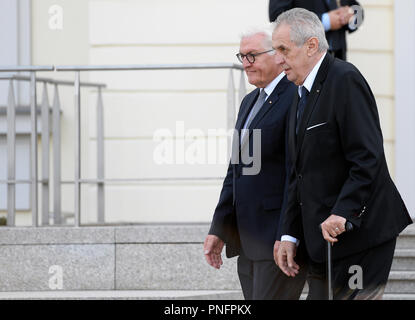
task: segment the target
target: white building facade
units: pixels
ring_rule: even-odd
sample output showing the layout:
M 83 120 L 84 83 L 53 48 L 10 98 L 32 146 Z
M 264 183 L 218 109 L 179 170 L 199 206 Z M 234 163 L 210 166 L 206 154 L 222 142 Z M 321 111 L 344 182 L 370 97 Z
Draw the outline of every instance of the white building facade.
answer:
M 227 168 L 226 157 L 227 102 L 230 70 L 219 70 L 95 71 L 81 73 L 81 80 L 106 83 L 103 93 L 105 140 L 105 178 L 110 180 L 105 184 L 105 223 L 149 223 L 156 222 L 189 223 L 210 222 Z M 251 26 L 268 23 L 268 0 L 255 1 L 237 0 L 220 1 L 192 0 L 134 0 L 3 0 L 0 4 L 0 28 L 9 31 L 1 35 L 0 65 L 99 65 L 237 63 L 235 55 L 239 50 L 239 34 Z M 415 50 L 415 2 L 410 0 L 360 0 L 365 12 L 365 20 L 359 30 L 348 37 L 348 60 L 357 66 L 369 83 L 377 99 L 384 139 L 385 151 L 390 171 L 412 215 L 415 211 L 413 192 L 415 188 L 415 110 L 413 105 L 415 65 L 411 55 Z M 81 171 L 83 179 L 95 179 L 97 174 L 96 89 L 81 89 Z M 62 181 L 74 180 L 74 107 L 73 88 L 67 87 L 60 90 L 61 108 Z M 81 189 L 81 224 L 97 223 L 96 185 L 85 183 Z M 31 224 L 31 205 L 24 205 L 30 194 L 23 190 L 17 196 L 17 225 Z M 72 184 L 63 184 L 62 189 L 62 212 L 72 213 L 74 209 L 74 192 Z M 28 88 L 19 83 L 16 95 L 20 105 L 28 104 Z M 51 72 L 38 75 L 74 81 L 74 72 Z M 0 81 L 0 107 L 7 103 L 7 83 Z M 27 165 L 23 138 L 22 143 L 23 156 L 18 157 L 18 172 Z M 235 88 L 240 86 L 240 71 L 232 72 Z M 5 213 L 5 196 L 0 209 Z M 47 88 L 52 101 L 53 89 Z M 7 161 L 3 151 L 0 161 Z M 235 105 L 239 102 L 237 89 Z M 42 97 L 40 85 L 38 99 Z M 246 83 L 248 91 L 253 87 Z

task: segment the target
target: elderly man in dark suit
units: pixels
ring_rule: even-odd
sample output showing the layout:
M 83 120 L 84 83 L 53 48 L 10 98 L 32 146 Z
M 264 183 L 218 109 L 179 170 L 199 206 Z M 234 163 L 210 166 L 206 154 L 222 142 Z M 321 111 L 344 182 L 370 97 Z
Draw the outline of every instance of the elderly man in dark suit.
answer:
M 305 267 L 296 280 L 290 278 L 280 271 L 273 261 L 273 245 L 278 246 L 280 236 L 279 225 L 284 196 L 286 177 L 286 125 L 287 113 L 295 92 L 295 86 L 288 81 L 280 66 L 275 63 L 271 40 L 271 31 L 254 31 L 243 36 L 240 43 L 240 49 L 237 57 L 242 62 L 249 82 L 257 87 L 242 100 L 237 119 L 232 149 L 233 159 L 230 164 L 213 218 L 209 234 L 206 238 L 204 246 L 206 260 L 212 266 L 219 269 L 222 263 L 221 253 L 225 243 L 227 258 L 238 255 L 238 274 L 245 299 L 299 299 L 305 282 Z M 255 157 L 255 150 L 259 150 L 258 155 L 251 165 L 245 161 L 253 151 Z M 260 139 L 255 139 L 257 131 Z
M 356 67 L 349 63 L 333 57 L 326 52 L 328 47 L 321 22 L 315 14 L 305 9 L 296 8 L 283 13 L 277 19 L 272 41 L 276 54 L 276 62 L 284 69 L 288 79 L 298 85 L 298 93 L 291 107 L 289 123 L 289 151 L 293 165 L 289 180 L 287 207 L 282 226 L 282 239 L 276 257 L 276 263 L 287 275 L 295 277 L 299 268 L 294 259 L 297 239 L 304 244 L 309 257 L 309 299 L 327 299 L 327 287 L 325 275 L 325 239 L 333 244 L 333 290 L 335 299 L 381 299 L 390 272 L 397 236 L 412 221 L 402 200 L 389 174 L 383 148 L 383 140 L 376 103 L 370 87 Z M 361 287 L 349 286 L 350 270 L 356 270 L 360 268 L 363 277 Z M 354 227 L 351 232 L 345 232 L 345 224 L 348 220 Z
M 319 18 L 322 22 L 326 32 L 326 36 L 329 46 L 329 52 L 333 54 L 335 57 L 346 60 L 347 47 L 346 38 L 346 32 L 355 32 L 362 22 L 363 20 L 363 9 L 356 0 L 270 0 L 269 5 L 269 18 L 271 22 L 275 21 L 278 16 L 283 12 L 293 8 L 303 8 L 316 13 Z M 352 6 L 359 6 L 359 10 L 353 10 Z

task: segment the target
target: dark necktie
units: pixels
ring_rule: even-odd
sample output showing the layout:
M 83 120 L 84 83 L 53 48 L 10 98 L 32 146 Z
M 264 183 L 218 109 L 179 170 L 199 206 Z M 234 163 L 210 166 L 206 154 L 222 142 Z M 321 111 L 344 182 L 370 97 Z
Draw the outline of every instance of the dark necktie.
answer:
M 297 113 L 296 130 L 296 134 L 298 134 L 298 130 L 304 110 L 306 103 L 308 92 L 308 91 L 303 85 L 301 88 L 301 96 L 298 102 L 297 109 Z

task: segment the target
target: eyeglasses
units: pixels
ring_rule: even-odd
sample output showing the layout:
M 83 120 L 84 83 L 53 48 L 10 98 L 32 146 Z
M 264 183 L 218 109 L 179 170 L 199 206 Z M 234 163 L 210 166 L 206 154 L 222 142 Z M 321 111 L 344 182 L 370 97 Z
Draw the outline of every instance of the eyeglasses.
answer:
M 236 56 L 241 63 L 243 63 L 243 59 L 246 58 L 249 63 L 253 64 L 255 61 L 255 57 L 265 53 L 266 53 L 276 50 L 274 49 L 270 49 L 270 50 L 258 53 L 253 54 L 251 53 L 245 54 L 247 55 L 240 53 L 236 54 Z

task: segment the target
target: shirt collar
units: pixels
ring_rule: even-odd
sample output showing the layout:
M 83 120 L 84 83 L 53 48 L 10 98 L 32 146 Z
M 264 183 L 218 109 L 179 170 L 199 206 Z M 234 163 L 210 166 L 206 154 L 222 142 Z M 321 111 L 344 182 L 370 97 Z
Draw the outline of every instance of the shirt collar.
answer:
M 319 69 L 327 53 L 325 53 L 314 67 L 305 80 L 302 86 L 298 86 L 298 91 L 300 98 L 301 96 L 301 89 L 303 85 L 307 90 L 310 93 L 313 85 Z
M 271 95 L 275 88 L 283 77 L 285 76 L 285 73 L 283 72 L 281 72 L 275 79 L 264 88 L 264 90 L 267 96 L 267 98 Z

